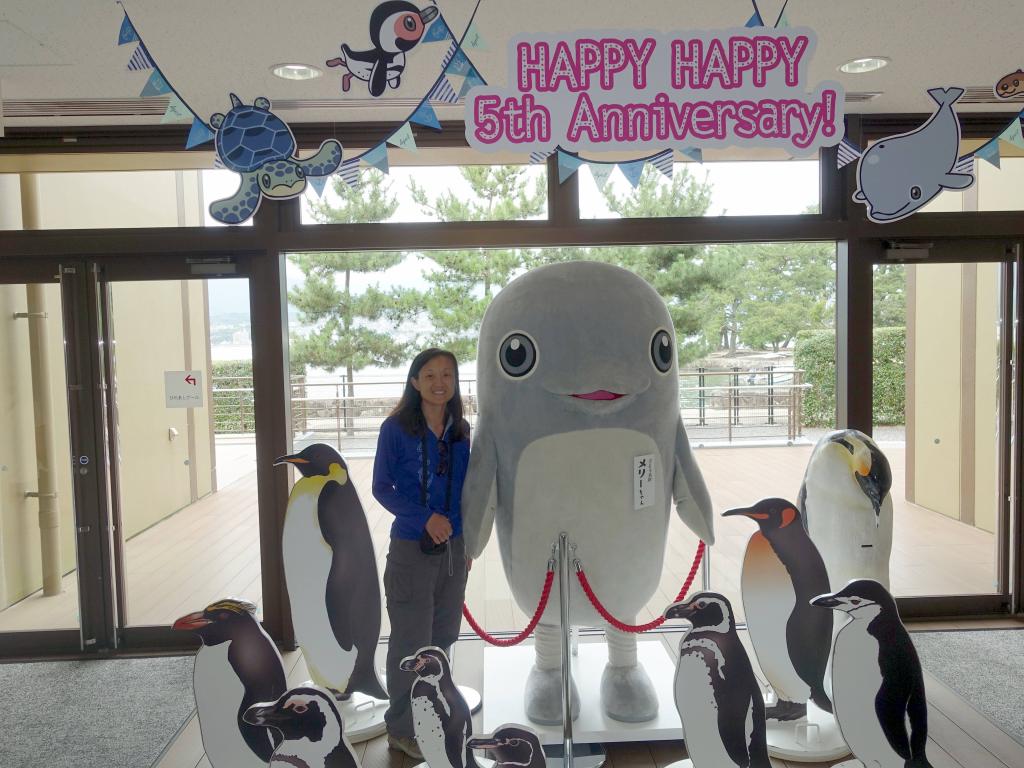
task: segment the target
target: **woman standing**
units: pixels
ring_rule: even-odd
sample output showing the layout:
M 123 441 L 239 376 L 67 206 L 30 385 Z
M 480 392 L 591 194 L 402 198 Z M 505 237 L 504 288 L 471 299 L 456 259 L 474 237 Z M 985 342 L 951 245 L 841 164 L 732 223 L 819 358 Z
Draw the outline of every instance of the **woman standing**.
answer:
M 469 426 L 463 416 L 456 358 L 449 352 L 432 347 L 420 353 L 412 362 L 401 400 L 381 426 L 373 474 L 373 497 L 395 516 L 384 576 L 386 602 L 391 628 L 387 657 L 387 684 L 390 702 L 386 715 L 389 747 L 403 751 L 415 759 L 422 759 L 415 741 L 410 706 L 410 690 L 416 674 L 399 670 L 400 660 L 431 644 L 448 651 L 458 636 L 469 564 L 465 555 L 460 508 L 461 494 L 469 458 Z

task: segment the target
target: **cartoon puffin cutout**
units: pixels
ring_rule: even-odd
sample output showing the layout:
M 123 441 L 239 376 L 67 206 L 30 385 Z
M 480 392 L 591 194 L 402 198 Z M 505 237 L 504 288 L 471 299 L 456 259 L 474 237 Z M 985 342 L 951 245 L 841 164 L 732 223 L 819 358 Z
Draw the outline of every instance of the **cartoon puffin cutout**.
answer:
M 342 80 L 342 91 L 348 92 L 353 77 L 367 82 L 370 95 L 376 97 L 383 95 L 388 87 L 398 88 L 406 63 L 406 54 L 417 45 L 423 36 L 427 25 L 438 16 L 438 8 L 434 4 L 421 9 L 404 0 L 387 0 L 376 7 L 370 16 L 369 33 L 372 49 L 357 52 L 344 43 L 341 44 L 342 56 L 325 61 L 328 67 L 344 67 L 347 71 Z
M 273 765 L 291 765 L 306 768 L 359 768 L 360 764 L 345 735 L 342 717 L 330 692 L 308 683 L 286 692 L 275 701 L 256 703 L 242 715 L 247 723 L 277 731 L 282 737 L 269 762 Z
M 275 645 L 256 619 L 256 606 L 244 600 L 229 598 L 211 604 L 203 610 L 179 618 L 173 625 L 173 629 L 196 632 L 202 642 L 194 665 L 194 689 L 203 746 L 212 768 L 265 768 L 281 738 L 264 727 L 243 720 L 243 715 L 252 704 L 277 698 L 287 689 L 286 677 L 281 657 Z
M 533 730 L 518 724 L 505 724 L 497 728 L 492 735 L 471 738 L 467 743 L 471 749 L 483 750 L 494 759 L 494 768 L 546 768 L 546 759 L 538 735 Z
M 317 443 L 297 453 L 280 457 L 274 464 L 291 464 L 302 474 L 291 491 L 285 517 L 282 546 L 286 581 L 296 636 L 313 681 L 345 700 L 359 692 L 380 701 L 389 698 L 378 675 L 374 659 L 379 639 L 381 616 L 380 588 L 374 548 L 365 514 L 343 458 L 330 446 Z M 354 742 L 377 734 L 362 732 L 359 724 L 350 719 L 346 705 L 346 721 L 350 723 L 349 737 Z M 373 708 L 372 729 L 381 733 L 383 706 Z M 358 714 L 366 715 L 364 702 L 359 702 Z
M 927 730 L 927 702 L 921 665 L 910 636 L 900 619 L 894 598 L 880 583 L 869 579 L 856 579 L 840 590 L 813 598 L 812 605 L 846 614 L 849 620 L 840 628 L 834 644 L 832 666 L 832 690 L 836 716 L 843 735 L 857 760 L 841 764 L 850 767 L 861 764 L 881 768 L 932 768 L 926 754 Z

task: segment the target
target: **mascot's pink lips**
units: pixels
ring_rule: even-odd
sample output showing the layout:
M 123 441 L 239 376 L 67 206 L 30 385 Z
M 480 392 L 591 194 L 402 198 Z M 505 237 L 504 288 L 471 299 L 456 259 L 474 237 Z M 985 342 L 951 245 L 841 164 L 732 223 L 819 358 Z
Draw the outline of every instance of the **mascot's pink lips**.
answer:
M 602 401 L 615 400 L 625 396 L 624 394 L 616 393 L 601 389 L 582 394 L 572 394 L 571 397 L 587 400 L 596 401 Z

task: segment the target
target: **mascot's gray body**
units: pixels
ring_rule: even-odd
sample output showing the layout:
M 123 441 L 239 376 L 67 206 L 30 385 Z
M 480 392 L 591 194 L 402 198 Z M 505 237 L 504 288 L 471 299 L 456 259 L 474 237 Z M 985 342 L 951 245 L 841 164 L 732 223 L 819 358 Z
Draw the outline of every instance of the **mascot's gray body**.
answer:
M 565 530 L 599 598 L 616 617 L 629 623 L 655 592 L 661 578 L 671 499 L 683 521 L 704 541 L 713 543 L 711 503 L 680 420 L 675 342 L 672 321 L 665 303 L 649 284 L 622 268 L 594 262 L 573 262 L 540 267 L 513 281 L 490 303 L 481 326 L 478 363 L 480 412 L 461 506 L 469 555 L 480 556 L 496 518 L 503 565 L 516 602 L 525 613 L 532 614 L 539 598 L 552 545 Z M 609 632 L 610 662 L 602 688 L 607 713 L 622 720 L 647 720 L 657 711 L 647 679 L 636 680 L 635 637 Z M 537 632 L 537 669 L 553 670 L 559 661 L 557 586 Z M 533 342 L 535 363 L 525 376 L 509 376 L 500 358 L 514 332 Z M 571 623 L 592 626 L 603 623 L 577 584 L 573 583 Z M 636 508 L 635 459 L 653 456 L 653 482 L 643 490 L 650 495 Z M 531 674 L 526 702 L 558 693 L 557 677 L 547 694 Z M 660 368 L 656 363 L 657 342 L 667 345 Z

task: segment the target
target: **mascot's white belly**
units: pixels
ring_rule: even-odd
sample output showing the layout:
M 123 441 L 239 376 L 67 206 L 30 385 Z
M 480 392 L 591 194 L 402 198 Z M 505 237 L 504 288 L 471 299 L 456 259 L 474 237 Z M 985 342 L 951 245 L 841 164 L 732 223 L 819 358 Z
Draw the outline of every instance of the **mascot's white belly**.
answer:
M 654 440 L 648 434 L 626 429 L 592 429 L 555 434 L 534 441 L 524 448 L 515 471 L 513 508 L 498 511 L 510 517 L 509 536 L 499 536 L 503 563 L 514 597 L 525 614 L 532 615 L 540 595 L 552 545 L 563 531 L 567 532 L 596 595 L 614 616 L 630 622 L 655 592 L 662 572 L 672 477 Z M 647 491 L 654 494 L 650 504 L 637 510 L 635 500 L 634 457 L 652 455 L 654 460 L 654 478 Z M 603 622 L 573 578 L 571 616 L 572 624 L 595 625 Z M 544 618 L 545 622 L 560 623 L 557 579 Z
M 326 590 L 333 554 L 320 532 L 317 505 L 322 484 L 311 478 L 300 482 L 305 488 L 297 484 L 289 500 L 283 533 L 283 549 L 284 567 L 296 638 L 301 649 L 312 679 L 320 685 L 342 691 L 346 688 L 354 666 L 357 652 L 355 648 L 345 651 L 338 643 L 332 630 L 326 604 Z
M 242 737 L 239 729 L 238 714 L 245 692 L 244 687 L 232 668 L 227 657 L 230 641 L 213 646 L 202 646 L 196 656 L 194 671 L 194 689 L 204 749 L 213 768 L 265 768 L 266 764 L 250 748 Z

